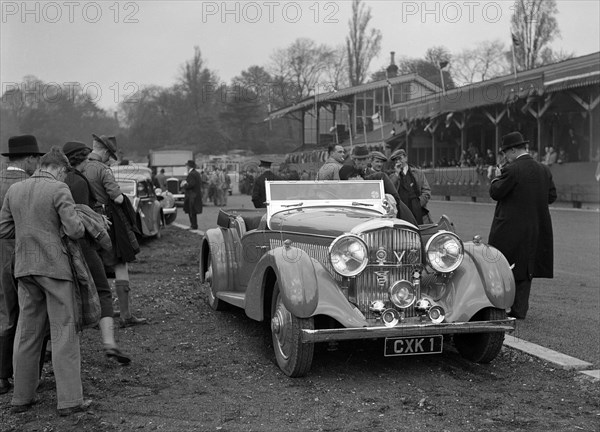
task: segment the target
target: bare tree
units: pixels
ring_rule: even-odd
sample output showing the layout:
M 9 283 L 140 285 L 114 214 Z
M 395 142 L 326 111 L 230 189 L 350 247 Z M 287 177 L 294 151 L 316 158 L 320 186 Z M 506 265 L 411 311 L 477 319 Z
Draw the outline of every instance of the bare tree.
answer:
M 288 89 L 288 93 L 295 94 L 295 99 L 300 99 L 309 95 L 310 91 L 316 88 L 328 67 L 331 58 L 334 54 L 334 50 L 326 45 L 319 45 L 314 41 L 308 38 L 297 38 L 289 47 L 276 50 L 271 57 L 271 72 L 276 77 L 280 77 L 286 82 L 292 85 L 293 89 Z
M 453 78 L 460 85 L 470 84 L 510 73 L 510 67 L 506 56 L 507 50 L 503 42 L 498 39 L 493 41 L 485 41 L 478 43 L 476 47 L 472 49 L 466 49 L 453 56 L 451 67 Z
M 557 21 L 555 16 L 558 12 L 555 0 L 516 0 L 515 5 L 514 12 L 511 18 L 511 28 L 516 62 L 518 69 L 525 70 L 531 69 L 541 65 L 553 57 L 547 53 L 549 43 L 556 37 L 560 35 Z M 542 56 L 544 50 L 546 54 Z
M 352 17 L 349 23 L 349 33 L 346 39 L 346 45 L 348 61 L 348 77 L 351 86 L 356 86 L 364 83 L 367 77 L 370 64 L 373 58 L 379 54 L 382 36 L 380 31 L 376 29 L 367 30 L 371 16 L 371 9 L 364 4 L 361 0 L 354 0 L 352 7 Z
M 347 53 L 344 46 L 338 46 L 333 50 L 325 71 L 325 78 L 328 82 L 323 83 L 322 88 L 325 91 L 332 91 L 336 89 L 344 88 L 349 86 L 348 75 L 348 70 Z

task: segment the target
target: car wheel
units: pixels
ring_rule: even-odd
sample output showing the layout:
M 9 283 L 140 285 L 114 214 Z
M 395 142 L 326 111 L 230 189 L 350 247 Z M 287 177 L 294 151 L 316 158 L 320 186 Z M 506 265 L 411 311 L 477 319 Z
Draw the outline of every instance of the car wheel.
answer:
M 209 248 L 205 257 L 201 258 L 200 272 L 201 278 L 202 283 L 206 284 L 207 288 L 207 302 L 212 309 L 216 311 L 220 311 L 226 309 L 226 303 L 216 297 L 214 282 L 214 274 L 212 262 L 212 252 Z
M 300 377 L 306 375 L 310 369 L 312 362 L 314 351 L 314 343 L 301 343 L 301 329 L 314 329 L 314 322 L 313 318 L 297 318 L 285 307 L 277 282 L 274 288 L 272 300 L 271 315 L 271 330 L 273 346 L 277 363 L 280 368 L 287 376 L 294 377 Z
M 456 334 L 453 338 L 455 346 L 461 356 L 471 361 L 479 363 L 489 363 L 498 355 L 502 347 L 505 336 L 505 332 L 491 332 L 487 333 Z M 506 311 L 501 309 L 491 308 L 486 308 L 475 315 L 470 321 L 480 321 L 499 320 L 506 319 Z

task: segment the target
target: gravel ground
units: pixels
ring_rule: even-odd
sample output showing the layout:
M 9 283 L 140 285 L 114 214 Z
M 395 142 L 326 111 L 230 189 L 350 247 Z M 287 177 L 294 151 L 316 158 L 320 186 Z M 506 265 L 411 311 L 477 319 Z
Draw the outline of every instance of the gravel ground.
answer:
M 197 278 L 197 235 L 169 226 L 161 239 L 147 242 L 131 270 L 135 309 L 150 320 L 150 325 L 117 331 L 121 346 L 133 356 L 133 363 L 125 368 L 103 358 L 98 331 L 85 330 L 82 344 L 82 372 L 85 395 L 95 401 L 88 412 L 62 418 L 57 416 L 54 383 L 51 365 L 46 365 L 38 403 L 26 414 L 11 414 L 9 408 L 10 394 L 0 396 L 0 431 L 120 431 L 147 430 L 176 431 L 383 431 L 423 430 L 448 431 L 596 431 L 600 415 L 600 395 L 598 385 L 573 372 L 556 369 L 551 365 L 506 347 L 491 365 L 476 365 L 465 361 L 448 345 L 442 355 L 400 358 L 383 358 L 381 341 L 340 344 L 334 352 L 318 344 L 312 370 L 306 378 L 291 379 L 282 374 L 274 362 L 269 335 L 264 323 L 250 321 L 241 310 L 214 312 L 206 304 L 204 290 Z

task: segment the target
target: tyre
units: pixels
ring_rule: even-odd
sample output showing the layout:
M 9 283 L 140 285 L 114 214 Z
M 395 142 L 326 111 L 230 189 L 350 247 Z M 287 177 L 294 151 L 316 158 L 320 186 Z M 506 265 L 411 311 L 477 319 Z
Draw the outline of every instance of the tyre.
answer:
M 289 377 L 300 377 L 306 375 L 310 369 L 314 353 L 314 343 L 301 343 L 301 329 L 314 329 L 314 322 L 313 318 L 299 318 L 294 316 L 285 306 L 277 283 L 276 282 L 273 293 L 271 311 L 271 330 L 273 346 L 277 363 L 281 370 Z
M 204 248 L 200 261 L 200 274 L 201 282 L 207 285 L 207 302 L 212 309 L 216 311 L 221 311 L 226 309 L 226 303 L 216 297 L 214 278 L 214 272 L 212 256 L 212 251 L 208 245 L 204 245 L 203 250 Z
M 454 335 L 454 344 L 461 356 L 471 361 L 479 363 L 489 363 L 496 358 L 502 347 L 505 336 L 505 332 L 490 332 L 488 333 L 481 333 L 459 334 Z M 470 321 L 478 321 L 501 320 L 507 318 L 505 310 L 493 308 L 486 308 L 475 315 Z

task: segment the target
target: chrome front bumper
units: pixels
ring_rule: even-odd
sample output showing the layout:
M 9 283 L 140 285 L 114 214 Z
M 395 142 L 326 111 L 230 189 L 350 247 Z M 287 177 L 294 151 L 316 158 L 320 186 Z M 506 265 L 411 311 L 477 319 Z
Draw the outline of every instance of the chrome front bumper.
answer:
M 327 329 L 311 330 L 306 329 L 302 330 L 302 343 L 310 343 L 345 340 L 372 339 L 376 338 L 421 336 L 447 334 L 481 333 L 494 332 L 511 332 L 515 330 L 516 326 L 516 319 L 512 318 L 508 318 L 504 320 L 484 321 L 479 321 L 460 323 L 448 323 L 434 324 L 430 323 L 416 324 L 399 324 L 394 327 L 379 326 L 355 328 Z
M 169 214 L 173 214 L 177 213 L 177 208 L 175 207 L 170 207 L 168 208 L 163 208 L 162 210 L 165 215 Z

